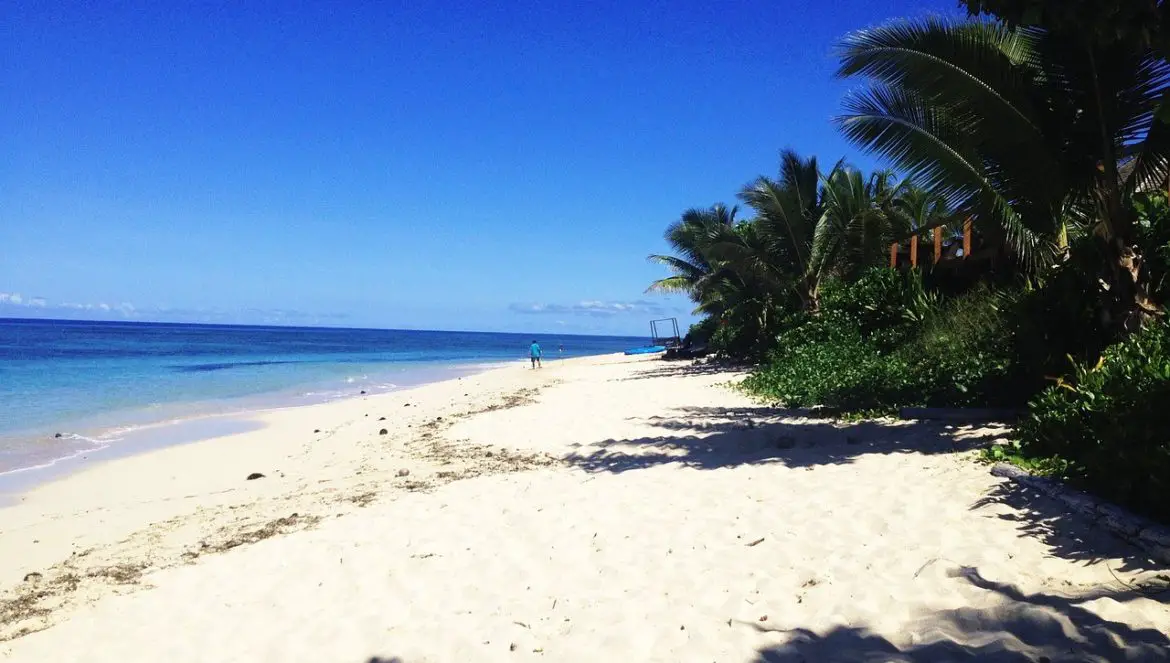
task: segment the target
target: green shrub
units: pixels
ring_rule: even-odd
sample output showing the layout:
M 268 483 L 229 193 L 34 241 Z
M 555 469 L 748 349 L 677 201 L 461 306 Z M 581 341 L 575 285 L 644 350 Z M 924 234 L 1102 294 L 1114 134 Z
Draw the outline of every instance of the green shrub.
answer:
M 825 289 L 821 310 L 815 314 L 800 314 L 787 320 L 767 363 L 744 382 L 746 390 L 797 407 L 820 405 L 848 411 L 893 411 L 902 406 L 1022 405 L 1033 392 L 1017 388 L 1023 382 L 1013 373 L 1012 344 L 1004 340 L 1011 335 L 1011 312 L 1015 300 L 985 288 L 942 304 L 924 292 L 917 274 L 875 269 L 853 284 L 833 284 Z
M 1166 304 L 1170 299 L 1170 205 L 1164 192 L 1136 196 L 1134 201 L 1138 219 L 1138 242 L 1145 264 L 1145 269 L 1149 279 L 1151 297 L 1161 304 Z
M 753 393 L 777 400 L 791 407 L 806 407 L 818 405 L 849 410 L 890 410 L 903 400 L 897 392 L 902 372 L 870 342 L 863 338 L 856 324 L 850 318 L 838 313 L 822 313 L 778 335 L 778 347 L 772 354 L 769 362 L 746 379 L 743 387 Z
M 708 343 L 716 332 L 718 320 L 714 317 L 709 316 L 690 326 L 685 336 L 685 341 L 692 343 Z
M 998 406 L 1021 405 L 1034 393 L 1017 374 L 1011 339 L 1013 335 L 1015 300 L 1011 295 L 981 287 L 931 310 L 923 322 L 918 334 L 897 352 L 908 369 L 919 400 L 930 406 Z
M 824 285 L 820 298 L 821 311 L 842 314 L 855 322 L 862 336 L 876 344 L 882 350 L 893 349 L 905 341 L 938 303 L 938 298 L 926 292 L 918 270 L 902 271 L 885 268 L 872 268 L 862 273 L 856 281 L 847 283 L 833 279 Z
M 1059 380 L 1030 402 L 1030 415 L 1019 425 L 1020 453 L 1071 483 L 1163 521 L 1170 521 L 1170 325 L 1161 322 L 1107 349 L 1096 365 L 1076 364 L 1072 381 Z

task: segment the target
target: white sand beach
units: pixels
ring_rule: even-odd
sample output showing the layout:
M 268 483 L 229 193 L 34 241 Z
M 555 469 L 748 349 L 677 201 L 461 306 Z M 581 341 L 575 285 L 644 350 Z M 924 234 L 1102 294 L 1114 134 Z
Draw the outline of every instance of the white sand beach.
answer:
M 1003 434 L 1002 427 L 969 428 L 907 422 L 849 424 L 801 417 L 756 403 L 726 386 L 742 374 L 689 364 L 611 356 L 550 363 L 540 372 L 517 366 L 405 391 L 259 414 L 263 429 L 112 460 L 35 489 L 0 513 L 1 661 L 363 663 L 397 661 L 603 661 L 1170 660 L 1170 592 L 1159 592 L 1169 574 L 1126 545 L 1064 513 L 1057 504 L 991 475 L 972 447 Z

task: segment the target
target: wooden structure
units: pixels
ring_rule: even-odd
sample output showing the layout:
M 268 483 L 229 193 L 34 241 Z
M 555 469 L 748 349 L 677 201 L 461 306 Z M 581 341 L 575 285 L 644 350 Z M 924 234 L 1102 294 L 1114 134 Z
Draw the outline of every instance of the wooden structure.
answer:
M 962 259 L 970 257 L 972 242 L 972 219 L 967 219 L 963 225 L 962 248 Z M 943 232 L 941 227 L 934 227 L 933 232 L 933 264 L 938 264 L 942 258 L 943 240 Z M 911 267 L 918 267 L 918 234 L 910 236 L 909 255 Z M 895 242 L 890 245 L 889 264 L 891 268 L 897 267 L 899 243 Z

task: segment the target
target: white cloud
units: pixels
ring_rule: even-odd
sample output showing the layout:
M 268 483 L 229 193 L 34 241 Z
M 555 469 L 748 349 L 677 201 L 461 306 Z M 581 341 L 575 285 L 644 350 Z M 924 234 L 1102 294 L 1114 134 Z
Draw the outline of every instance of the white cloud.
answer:
M 609 317 L 628 314 L 657 315 L 666 315 L 679 312 L 667 309 L 658 303 L 645 300 L 622 302 L 606 302 L 598 300 L 583 300 L 574 304 L 544 304 L 540 303 L 524 304 L 513 304 L 509 307 L 513 312 L 525 314 L 558 314 L 581 315 L 595 317 Z
M 112 305 L 103 302 L 99 303 L 83 303 L 67 302 L 60 305 L 59 308 L 68 309 L 78 311 L 87 311 L 105 313 L 117 312 L 126 318 L 137 314 L 137 309 L 131 303 L 125 302 L 118 304 Z
M 18 306 L 23 304 L 23 296 L 19 293 L 12 293 L 0 292 L 0 303 L 5 303 Z
M 47 302 L 44 298 L 40 297 L 34 297 L 29 300 L 28 305 L 34 307 L 43 308 L 47 306 Z

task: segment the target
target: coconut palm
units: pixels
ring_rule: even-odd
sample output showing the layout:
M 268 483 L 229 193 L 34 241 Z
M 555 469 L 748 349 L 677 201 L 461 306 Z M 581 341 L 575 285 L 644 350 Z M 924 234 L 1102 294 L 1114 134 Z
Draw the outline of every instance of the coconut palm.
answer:
M 701 303 L 717 268 L 711 261 L 709 254 L 710 244 L 722 237 L 723 232 L 734 227 L 736 222 L 737 207 L 729 208 L 722 204 L 717 204 L 707 209 L 693 208 L 684 212 L 679 220 L 669 226 L 665 234 L 665 239 L 677 255 L 663 255 L 655 254 L 647 257 L 650 261 L 666 265 L 674 273 L 670 276 L 653 282 L 646 292 L 684 293 L 697 303 Z
M 779 177 L 775 180 L 762 176 L 747 185 L 740 193 L 741 200 L 756 212 L 755 223 L 759 250 L 754 252 L 723 246 L 724 254 L 733 264 L 751 265 L 755 273 L 768 275 L 767 281 L 785 287 L 796 297 L 803 308 L 815 308 L 819 281 L 813 266 L 813 244 L 817 223 L 822 214 L 821 177 L 815 157 L 804 159 L 792 150 L 786 150 L 782 153 Z M 837 164 L 834 172 L 843 165 Z
M 843 166 L 826 176 L 823 181 L 821 215 L 816 224 L 810 269 L 814 270 L 817 282 L 830 275 L 853 280 L 867 268 L 884 264 L 887 258 L 889 245 L 910 235 L 913 226 L 898 204 L 903 192 L 912 190 L 908 185 L 898 185 L 892 172 L 885 170 L 874 172 L 867 178 L 857 169 Z
M 1004 244 L 1028 271 L 1039 272 L 1054 261 L 1067 227 L 1087 221 L 1104 243 L 1102 274 L 1113 302 L 1110 318 L 1127 327 L 1156 308 L 1146 295 L 1141 273 L 1141 257 L 1134 252 L 1135 226 L 1130 196 L 1140 187 L 1165 182 L 1170 171 L 1170 126 L 1155 119 L 1170 78 L 1170 66 L 1147 47 L 1122 41 L 1104 44 L 1078 38 L 1074 33 L 1010 27 L 994 22 L 929 19 L 897 22 L 848 35 L 842 42 L 839 76 L 868 78 L 868 88 L 850 95 L 838 123 L 847 138 L 882 155 L 910 177 L 942 197 L 953 210 L 972 217 L 986 239 Z

